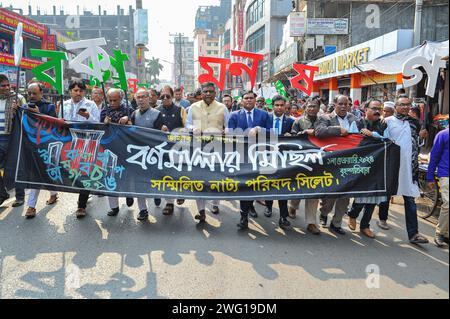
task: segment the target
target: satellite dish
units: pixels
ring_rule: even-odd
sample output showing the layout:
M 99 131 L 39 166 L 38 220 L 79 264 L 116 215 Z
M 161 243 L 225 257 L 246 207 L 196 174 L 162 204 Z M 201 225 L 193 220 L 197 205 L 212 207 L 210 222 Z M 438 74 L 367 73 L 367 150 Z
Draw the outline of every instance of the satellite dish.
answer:
M 23 36 L 22 38 L 23 24 L 19 22 L 17 28 L 15 32 L 14 51 L 14 60 L 15 66 L 19 66 L 22 59 L 23 53 Z

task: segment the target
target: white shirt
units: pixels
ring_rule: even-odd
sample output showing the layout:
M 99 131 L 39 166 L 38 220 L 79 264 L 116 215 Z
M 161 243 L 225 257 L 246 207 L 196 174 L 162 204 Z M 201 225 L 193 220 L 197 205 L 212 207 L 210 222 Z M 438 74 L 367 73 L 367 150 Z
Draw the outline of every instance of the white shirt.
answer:
M 97 106 L 94 102 L 84 98 L 80 102 L 74 103 L 72 99 L 64 102 L 64 114 L 63 118 L 68 121 L 89 122 L 100 122 L 100 111 Z M 77 114 L 80 108 L 85 108 L 90 115 L 88 119 L 84 117 Z M 61 109 L 59 115 L 61 118 Z
M 274 113 L 273 118 L 273 130 L 279 135 L 281 135 L 282 131 L 283 121 L 284 117 L 284 113 L 281 117 L 277 117 Z M 278 131 L 277 131 L 276 127 L 276 123 L 278 118 L 280 119 Z
M 341 127 L 344 128 L 348 131 L 350 128 L 350 124 L 348 118 L 348 112 L 344 119 L 343 119 L 339 116 L 337 114 L 337 117 Z
M 403 121 L 393 116 L 384 119 L 387 124 L 387 134 L 394 142 L 397 145 L 401 147 L 400 156 L 399 183 L 397 196 L 419 197 L 420 193 L 419 186 L 415 183 L 413 183 L 412 160 L 412 141 L 410 125 L 408 121 Z

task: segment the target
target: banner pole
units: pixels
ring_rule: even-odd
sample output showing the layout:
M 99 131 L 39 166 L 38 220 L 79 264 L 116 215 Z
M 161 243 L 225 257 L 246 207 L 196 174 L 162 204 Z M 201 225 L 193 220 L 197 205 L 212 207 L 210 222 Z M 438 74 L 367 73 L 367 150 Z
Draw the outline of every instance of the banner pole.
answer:
M 108 108 L 108 104 L 107 99 L 105 87 L 103 82 L 101 82 L 102 89 L 104 96 L 105 104 L 106 108 Z

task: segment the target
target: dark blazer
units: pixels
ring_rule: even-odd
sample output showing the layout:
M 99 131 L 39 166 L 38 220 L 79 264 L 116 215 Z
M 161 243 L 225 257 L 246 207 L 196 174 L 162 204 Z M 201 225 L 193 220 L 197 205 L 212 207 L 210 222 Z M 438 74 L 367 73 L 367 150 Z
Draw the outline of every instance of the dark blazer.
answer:
M 283 115 L 282 131 L 281 135 L 292 132 L 291 131 L 295 120 L 285 115 L 284 117 Z M 270 115 L 271 128 L 273 129 L 275 119 L 273 115 Z
M 318 138 L 323 138 L 341 136 L 341 127 L 337 116 L 334 112 L 329 115 L 323 115 L 319 117 L 314 126 L 315 132 L 315 136 Z M 348 120 L 350 125 L 355 121 L 359 130 L 363 129 L 364 126 L 361 120 L 357 119 L 357 117 L 351 113 L 348 113 Z
M 57 117 L 56 113 L 56 109 L 55 105 L 43 99 L 37 103 L 35 104 L 38 106 L 39 110 L 40 113 L 46 115 L 53 117 Z
M 269 130 L 272 128 L 272 122 L 270 121 L 270 117 L 268 113 L 260 109 L 254 108 L 253 115 L 253 126 L 248 128 L 247 115 L 247 110 L 243 109 L 233 112 L 230 117 L 228 123 L 228 129 L 235 129 L 239 128 L 245 131 L 245 130 L 259 126 L 260 127 Z

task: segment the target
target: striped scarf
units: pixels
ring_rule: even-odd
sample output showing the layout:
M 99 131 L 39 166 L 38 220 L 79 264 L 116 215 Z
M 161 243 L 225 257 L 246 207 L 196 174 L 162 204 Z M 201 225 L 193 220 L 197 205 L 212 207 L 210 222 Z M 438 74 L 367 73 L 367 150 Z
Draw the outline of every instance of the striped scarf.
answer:
M 13 119 L 15 115 L 15 112 L 12 106 L 15 95 L 11 94 L 6 94 L 4 95 L 0 95 L 0 100 L 6 100 L 5 109 L 5 134 L 10 134 L 12 130 L 13 124 Z

